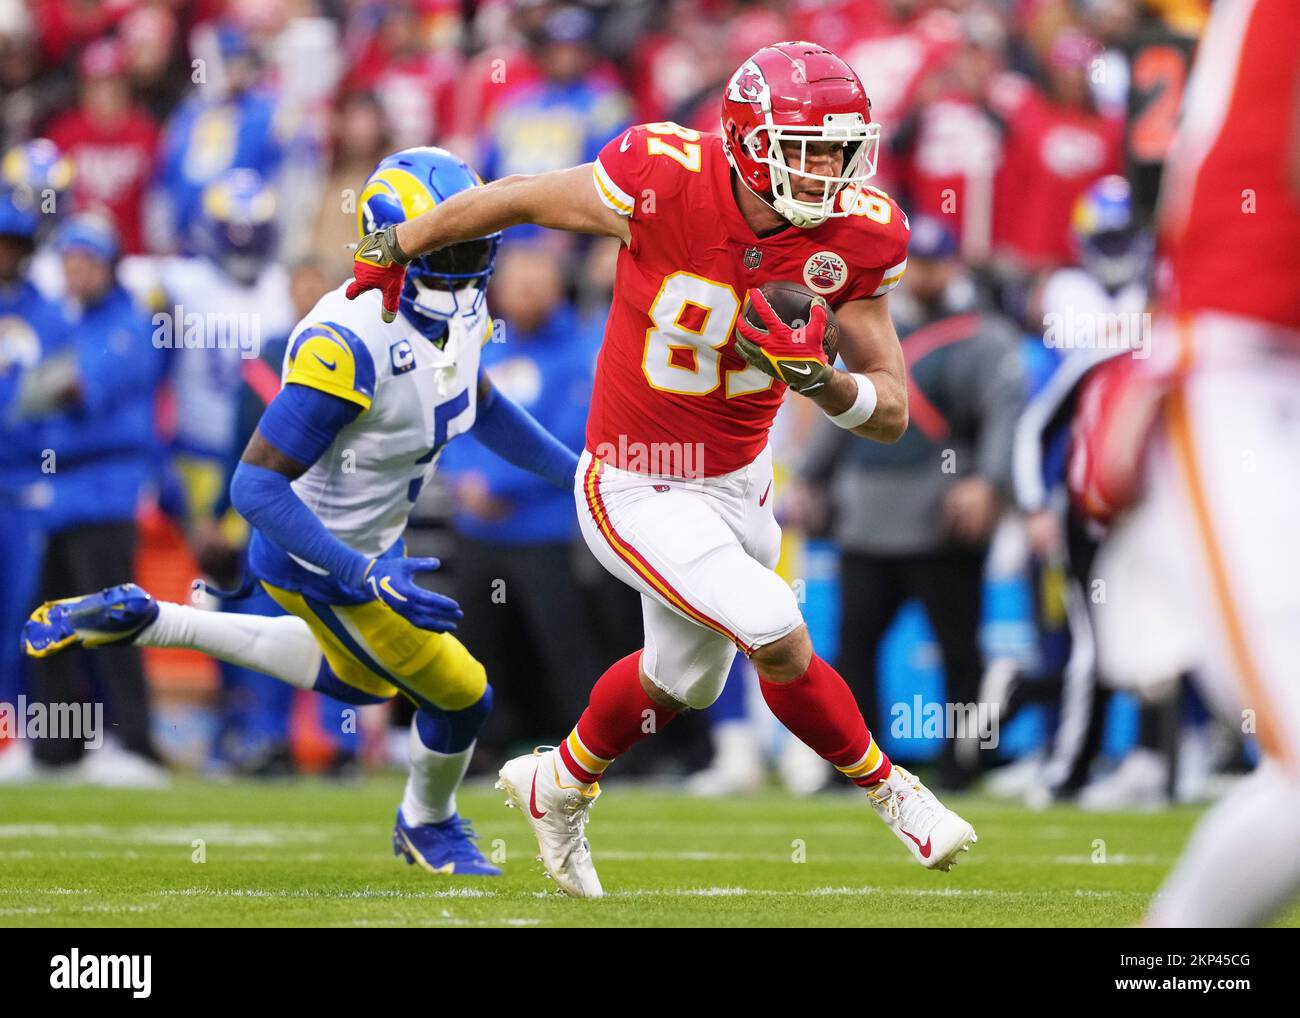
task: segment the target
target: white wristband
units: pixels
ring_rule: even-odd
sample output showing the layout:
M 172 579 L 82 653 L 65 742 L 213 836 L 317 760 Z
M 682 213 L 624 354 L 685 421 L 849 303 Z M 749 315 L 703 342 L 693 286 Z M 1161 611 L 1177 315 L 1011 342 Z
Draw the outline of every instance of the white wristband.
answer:
M 832 416 L 828 415 L 831 422 L 840 428 L 852 429 L 869 421 L 876 407 L 878 396 L 874 385 L 868 376 L 862 374 L 854 373 L 850 376 L 855 379 L 857 384 L 857 395 L 852 405 L 842 413 Z

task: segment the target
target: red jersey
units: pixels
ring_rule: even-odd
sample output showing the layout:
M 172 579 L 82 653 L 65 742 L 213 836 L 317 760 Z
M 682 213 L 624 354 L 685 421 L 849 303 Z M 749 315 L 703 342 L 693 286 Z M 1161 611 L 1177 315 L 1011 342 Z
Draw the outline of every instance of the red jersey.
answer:
M 995 103 L 1007 118 L 1008 128 L 1003 158 L 994 187 L 994 244 L 1008 250 L 1030 267 L 1069 264 L 1076 258 L 1069 226 L 1075 204 L 1088 187 L 1103 176 L 1122 172 L 1123 123 L 1098 113 L 1055 105 L 1029 88 L 1013 88 L 1014 98 L 995 96 Z
M 844 59 L 858 74 L 871 101 L 872 119 L 882 125 L 880 177 L 891 187 L 898 181 L 892 157 L 891 140 L 899 125 L 918 102 L 918 93 L 925 80 L 948 63 L 961 45 L 960 23 L 951 11 L 932 8 L 900 21 L 885 13 L 867 20 L 861 35 L 842 50 Z
M 73 162 L 76 171 L 73 180 L 73 201 L 78 210 L 101 207 L 111 215 L 119 232 L 125 253 L 138 253 L 144 249 L 142 233 L 142 205 L 144 193 L 153 171 L 158 139 L 158 127 L 142 108 L 135 107 L 120 122 L 110 127 L 95 119 L 79 108 L 62 115 L 48 128 L 47 135 Z
M 761 452 L 787 386 L 746 363 L 734 347 L 733 330 L 747 290 L 769 281 L 796 281 L 823 295 L 831 306 L 883 294 L 897 284 L 905 268 L 909 228 L 905 214 L 886 194 L 868 189 L 859 196 L 853 214 L 806 230 L 791 226 L 765 238 L 756 236 L 737 206 L 721 138 L 664 122 L 631 128 L 605 146 L 594 165 L 595 187 L 606 206 L 630 219 L 631 244 L 620 249 L 612 304 L 599 357 L 587 433 L 587 449 L 621 469 L 650 473 L 715 477 L 747 466 Z
M 1159 215 L 1162 250 L 1172 269 L 1172 289 L 1162 295 L 1163 303 L 1175 311 L 1219 310 L 1300 330 L 1300 195 L 1292 178 L 1296 157 L 1295 116 L 1297 69 L 1300 64 L 1300 7 L 1292 0 L 1232 0 L 1216 5 L 1198 55 L 1184 106 L 1182 123 L 1169 156 Z
M 1002 157 L 1003 136 L 1001 127 L 977 102 L 963 94 L 950 91 L 926 103 L 914 115 L 914 132 L 905 163 L 899 167 L 899 177 L 907 182 L 913 214 L 924 213 L 947 221 L 959 239 L 962 256 L 971 260 L 982 260 L 990 254 L 995 173 Z

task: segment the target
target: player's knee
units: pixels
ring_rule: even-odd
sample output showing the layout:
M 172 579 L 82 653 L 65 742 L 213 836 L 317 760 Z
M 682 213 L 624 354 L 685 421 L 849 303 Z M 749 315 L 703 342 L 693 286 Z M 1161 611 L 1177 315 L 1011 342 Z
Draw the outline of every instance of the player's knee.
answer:
M 797 679 L 807 671 L 812 655 L 812 646 L 806 625 L 802 625 L 776 640 L 754 650 L 750 658 L 760 676 L 770 682 L 786 683 Z
M 415 727 L 421 743 L 428 749 L 441 754 L 453 754 L 462 752 L 471 746 L 490 712 L 492 704 L 492 689 L 490 685 L 485 685 L 482 695 L 473 703 L 463 709 L 453 710 L 425 707 L 418 709 L 415 718 Z
M 319 671 L 312 687 L 314 691 L 348 704 L 357 705 L 369 705 L 385 702 L 397 693 L 395 689 L 386 695 L 382 695 L 364 690 L 344 680 L 337 675 L 327 659 L 322 658 Z
M 464 710 L 479 701 L 484 695 L 488 685 L 485 667 L 456 639 L 448 634 L 430 634 L 430 648 L 432 652 L 423 662 L 421 667 L 407 678 L 412 691 L 424 700 L 443 710 L 450 711 Z
M 711 706 L 719 697 L 726 679 L 725 671 L 719 676 L 716 671 L 699 677 L 680 693 L 679 699 L 685 707 L 694 710 L 703 710 Z
M 670 683 L 661 680 L 656 673 L 656 663 L 648 652 L 641 659 L 641 684 L 648 697 L 655 702 L 671 710 L 678 711 L 685 709 L 700 710 L 708 708 L 719 698 L 729 672 L 732 655 L 728 655 L 725 662 L 702 662 L 697 658 L 693 666 L 677 670 Z

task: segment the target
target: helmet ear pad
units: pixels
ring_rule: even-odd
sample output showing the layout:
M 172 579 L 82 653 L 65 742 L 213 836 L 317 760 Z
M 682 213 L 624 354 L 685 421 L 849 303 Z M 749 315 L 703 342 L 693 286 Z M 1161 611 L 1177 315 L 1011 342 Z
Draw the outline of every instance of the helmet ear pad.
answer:
M 738 162 L 733 159 L 733 164 L 745 183 L 756 192 L 762 194 L 771 194 L 771 173 L 761 166 L 756 167 L 747 171 L 742 169 Z M 726 140 L 732 151 L 738 154 L 747 152 L 741 128 L 734 119 L 729 119 L 724 128 Z

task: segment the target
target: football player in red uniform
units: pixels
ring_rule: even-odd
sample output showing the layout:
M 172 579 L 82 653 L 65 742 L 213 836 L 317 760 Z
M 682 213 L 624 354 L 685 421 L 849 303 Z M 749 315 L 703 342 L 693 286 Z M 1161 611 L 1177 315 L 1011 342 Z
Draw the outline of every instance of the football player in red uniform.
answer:
M 867 185 L 875 167 L 880 133 L 861 83 L 846 63 L 818 45 L 793 41 L 763 48 L 742 64 L 724 90 L 721 135 L 703 134 L 668 122 L 633 127 L 608 143 L 594 163 L 534 176 L 503 178 L 360 243 L 350 295 L 378 287 L 395 310 L 406 260 L 424 252 L 521 223 L 615 237 L 623 241 L 575 492 L 583 536 L 602 565 L 642 593 L 646 645 L 602 674 L 576 727 L 560 746 L 507 762 L 499 784 L 533 825 L 547 871 L 567 893 L 582 897 L 602 893 L 583 830 L 602 773 L 609 763 L 685 709 L 704 709 L 718 697 L 737 648 L 752 658 L 768 705 L 792 732 L 867 791 L 870 803 L 923 866 L 946 870 L 975 839 L 974 830 L 904 769 L 890 763 L 873 739 L 843 678 L 814 652 L 794 594 L 775 572 L 780 532 L 773 513 L 768 431 L 787 388 L 815 402 L 835 424 L 867 439 L 894 442 L 907 427 L 905 368 L 885 297 L 905 272 L 908 223 L 891 198 Z M 806 322 L 785 323 L 757 290 L 765 281 L 801 281 L 815 293 Z M 830 306 L 840 326 L 839 352 L 848 370 L 832 368 L 822 346 Z M 745 298 L 754 303 L 762 328 L 741 316 Z
M 1300 682 L 1300 583 L 1300 270 L 1300 6 L 1292 0 L 1223 0 L 1215 5 L 1199 49 L 1165 170 L 1158 215 L 1160 258 L 1158 312 L 1147 358 L 1111 362 L 1084 395 L 1080 453 L 1072 470 L 1076 492 L 1111 512 L 1137 497 L 1103 543 L 1093 574 L 1109 591 L 1104 610 L 1094 612 L 1100 671 L 1132 688 L 1157 687 L 1169 676 L 1192 671 L 1224 720 L 1256 738 L 1263 760 L 1202 819 L 1182 859 L 1153 903 L 1147 922 L 1160 926 L 1240 926 L 1262 923 L 1300 890 Z

